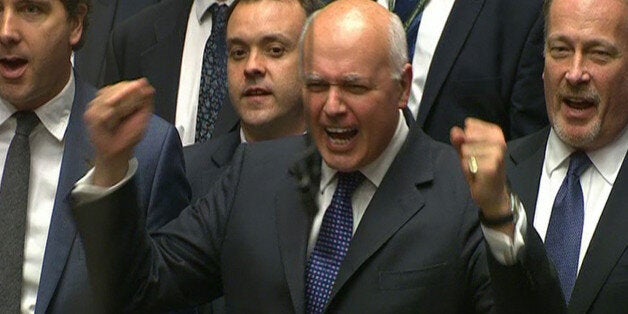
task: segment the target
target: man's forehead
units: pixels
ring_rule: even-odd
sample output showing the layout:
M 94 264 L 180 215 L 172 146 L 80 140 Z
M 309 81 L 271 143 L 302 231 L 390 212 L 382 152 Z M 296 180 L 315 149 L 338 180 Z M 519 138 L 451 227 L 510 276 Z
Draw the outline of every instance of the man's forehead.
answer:
M 282 34 L 286 37 L 298 37 L 300 33 L 301 28 L 305 22 L 305 14 L 297 1 L 262 0 L 252 2 L 238 3 L 231 15 L 228 21 L 227 28 L 227 38 L 232 37 L 253 36 L 257 37 L 268 36 L 274 36 L 273 34 Z M 302 14 L 297 13 L 299 9 Z
M 251 11 L 258 12 L 261 10 L 267 9 L 272 10 L 276 9 L 293 8 L 299 7 L 305 16 L 305 11 L 298 0 L 247 0 L 243 1 L 240 1 L 236 3 L 231 12 L 227 20 L 228 24 L 235 18 L 245 18 L 252 13 L 248 12 Z M 274 16 L 278 19 L 281 18 L 285 18 L 289 16 Z

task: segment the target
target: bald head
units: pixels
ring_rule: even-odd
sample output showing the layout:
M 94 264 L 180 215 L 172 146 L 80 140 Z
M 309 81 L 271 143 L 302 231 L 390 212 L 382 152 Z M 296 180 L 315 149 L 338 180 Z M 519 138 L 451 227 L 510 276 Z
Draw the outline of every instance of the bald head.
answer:
M 346 47 L 356 52 L 366 49 L 375 49 L 385 52 L 389 52 L 389 64 L 391 68 L 393 77 L 399 78 L 408 59 L 407 54 L 407 45 L 404 28 L 399 18 L 374 1 L 354 0 L 340 0 L 332 2 L 323 9 L 318 11 L 308 19 L 304 28 L 300 44 L 302 61 L 305 44 L 312 45 L 311 39 L 316 38 L 323 39 L 332 47 Z
M 406 61 L 405 35 L 399 19 L 375 2 L 360 0 L 340 0 L 334 2 L 313 16 L 301 37 L 301 64 L 304 86 L 304 101 L 310 127 L 310 132 L 326 164 L 336 170 L 346 172 L 354 171 L 365 167 L 378 158 L 392 140 L 398 125 L 400 114 L 399 109 L 406 107 L 411 85 L 412 74 L 411 67 Z

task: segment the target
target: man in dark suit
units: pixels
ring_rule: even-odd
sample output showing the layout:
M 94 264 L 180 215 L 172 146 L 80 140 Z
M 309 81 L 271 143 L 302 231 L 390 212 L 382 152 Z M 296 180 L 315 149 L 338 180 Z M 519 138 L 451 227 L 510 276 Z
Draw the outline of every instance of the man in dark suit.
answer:
M 212 5 L 230 5 L 234 0 L 205 1 L 195 0 L 165 0 L 130 18 L 113 31 L 108 45 L 105 69 L 105 84 L 111 84 L 119 81 L 146 77 L 157 91 L 155 102 L 155 114 L 174 124 L 180 132 L 184 146 L 195 143 L 195 134 L 197 111 L 205 45 L 216 22 L 210 11 Z M 239 116 L 226 98 L 217 114 L 212 136 L 217 137 L 236 129 Z
M 413 0 L 396 0 L 396 6 L 404 6 L 404 10 L 425 4 L 422 14 L 413 15 L 420 20 L 418 32 L 408 32 L 408 42 L 417 46 L 410 56 L 414 70 L 412 92 L 408 106 L 419 124 L 428 135 L 442 142 L 449 142 L 449 129 L 456 125 L 461 126 L 466 117 L 474 117 L 495 123 L 501 126 L 509 140 L 535 132 L 548 124 L 545 107 L 541 76 L 543 65 L 543 21 L 541 11 L 542 0 L 450 0 L 426 1 L 416 0 L 414 6 L 407 6 Z M 388 9 L 406 16 L 395 7 Z M 379 0 L 381 4 L 388 6 L 389 1 Z
M 464 131 L 457 129 L 452 131 L 452 140 L 459 146 L 465 169 L 468 160 L 474 159 L 476 174 L 467 173 L 474 197 L 486 216 L 496 223 L 490 228 L 483 228 L 491 250 L 491 272 L 497 295 L 507 303 L 526 312 L 577 313 L 609 313 L 626 312 L 628 301 L 625 297 L 628 292 L 627 254 L 628 234 L 625 227 L 628 216 L 626 211 L 628 176 L 626 156 L 628 149 L 628 76 L 628 3 L 624 0 L 555 0 L 546 2 L 547 31 L 544 78 L 548 114 L 552 126 L 530 136 L 509 143 L 507 151 L 501 132 L 496 126 L 475 120 L 469 120 Z M 506 175 L 512 192 L 520 196 L 521 202 L 508 203 L 509 198 Z M 516 218 L 513 222 L 512 206 Z
M 2 30 L 0 36 L 0 153 L 2 182 L 0 186 L 0 210 L 3 223 L 0 240 L 2 283 L 0 287 L 0 313 L 77 313 L 98 312 L 102 307 L 94 300 L 88 278 L 83 247 L 70 211 L 69 194 L 77 180 L 84 176 L 97 155 L 89 140 L 83 116 L 96 91 L 73 73 L 70 58 L 73 49 L 80 48 L 88 4 L 83 0 L 65 1 L 56 0 L 28 4 L 30 14 L 24 14 L 23 2 L 2 1 Z M 147 219 L 144 225 L 150 230 L 154 230 L 177 216 L 182 208 L 189 202 L 190 192 L 184 176 L 180 143 L 175 129 L 159 118 L 152 118 L 148 124 L 146 138 L 137 147 L 134 155 L 137 160 L 137 201 L 141 212 Z M 10 174 L 17 167 L 10 156 L 17 141 L 16 130 L 26 116 L 32 116 L 33 128 L 26 142 L 30 157 L 19 154 L 18 159 L 25 160 L 27 182 L 14 181 Z M 12 187 L 25 185 L 23 207 L 11 217 L 8 213 L 21 204 L 5 202 L 22 196 Z M 154 91 L 143 82 L 138 82 L 131 89 L 142 89 L 149 98 Z M 20 243 L 12 243 L 13 232 L 21 232 L 14 235 L 25 240 Z
M 251 143 L 275 139 L 287 136 L 303 134 L 306 129 L 298 65 L 299 52 L 298 47 L 299 36 L 306 17 L 319 7 L 315 1 L 299 1 L 305 15 L 282 15 L 278 12 L 266 10 L 267 5 L 276 3 L 263 1 L 255 4 L 246 5 L 228 18 L 227 41 L 234 55 L 228 59 L 229 94 L 240 119 L 240 128 L 216 139 L 184 147 L 184 153 L 188 179 L 192 188 L 193 201 L 207 193 L 221 172 L 231 160 L 240 142 Z M 278 51 L 272 54 L 266 52 L 270 46 Z M 263 25 L 258 25 L 261 20 L 266 21 Z M 254 89 L 263 93 L 253 93 Z
M 323 311 L 347 313 L 378 312 L 398 313 L 419 312 L 455 313 L 460 312 L 487 312 L 492 306 L 492 296 L 477 215 L 453 149 L 432 140 L 412 124 L 407 125 L 400 110 L 406 106 L 410 90 L 411 68 L 407 61 L 404 33 L 400 20 L 371 1 L 345 0 L 330 4 L 311 19 L 301 43 L 304 95 L 314 145 L 304 136 L 244 145 L 234 158 L 232 165 L 211 192 L 150 238 L 135 227 L 141 219 L 132 201 L 134 193 L 132 186 L 123 184 L 111 194 L 89 201 L 81 190 L 89 186 L 78 186 L 73 194 L 78 205 L 74 209 L 88 253 L 93 281 L 111 310 L 151 310 L 197 303 L 224 294 L 228 311 L 278 313 L 300 312 L 319 313 Z M 133 174 L 125 167 L 127 151 L 134 143 L 118 138 L 117 130 L 98 118 L 100 110 L 109 110 L 96 103 L 86 118 L 93 123 L 92 133 L 108 141 L 98 145 L 109 164 L 121 166 L 106 169 L 123 175 L 94 184 L 108 187 Z M 344 237 L 331 247 L 330 260 L 325 257 L 324 248 L 335 231 Z M 123 129 L 139 118 L 136 113 L 117 121 Z M 117 109 L 125 111 L 140 105 L 127 103 Z M 115 246 L 101 247 L 100 241 L 114 241 Z M 139 244 L 139 250 L 128 250 L 128 242 Z M 142 134 L 139 127 L 128 135 Z M 133 237 L 131 241 L 116 241 L 127 236 Z M 240 2 L 234 12 L 249 3 Z M 348 192 L 353 181 L 355 193 Z
M 228 58 L 229 93 L 232 103 L 241 118 L 238 129 L 208 141 L 184 147 L 184 153 L 187 177 L 192 191 L 192 202 L 207 194 L 219 176 L 230 163 L 237 148 L 242 142 L 250 143 L 280 138 L 285 136 L 303 134 L 306 129 L 298 68 L 298 40 L 306 17 L 318 7 L 309 1 L 301 1 L 301 7 L 306 15 L 280 14 L 287 10 L 270 11 L 264 9 L 270 2 L 261 1 L 255 4 L 247 5 L 228 17 L 227 41 L 234 51 L 247 52 L 236 58 Z M 204 311 L 211 308 L 212 313 L 224 313 L 224 298 L 203 307 Z M 250 91 L 261 86 L 267 91 L 262 101 Z M 271 55 L 265 52 L 271 44 L 281 53 Z M 261 20 L 267 21 L 262 25 L 258 25 Z M 289 1 L 284 5 L 291 6 Z M 232 6 L 237 6 L 237 1 Z
M 104 77 L 105 54 L 108 40 L 112 29 L 128 18 L 136 14 L 145 8 L 159 2 L 159 0 L 135 0 L 131 1 L 117 0 L 95 0 L 91 2 L 90 15 L 88 16 L 89 24 L 86 33 L 86 38 L 84 46 L 74 54 L 74 63 L 75 69 L 81 76 L 85 80 L 93 86 L 99 86 L 103 83 Z

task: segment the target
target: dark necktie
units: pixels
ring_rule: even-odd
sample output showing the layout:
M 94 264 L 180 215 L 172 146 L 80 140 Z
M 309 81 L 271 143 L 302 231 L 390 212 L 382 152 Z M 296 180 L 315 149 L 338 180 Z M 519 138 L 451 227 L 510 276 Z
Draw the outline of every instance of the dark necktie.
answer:
M 306 291 L 307 313 L 322 313 L 329 300 L 332 288 L 341 265 L 348 251 L 352 236 L 353 226 L 353 213 L 351 201 L 352 194 L 365 177 L 360 172 L 344 173 L 338 172 L 338 183 L 331 202 L 324 215 L 316 243 L 310 257 L 306 272 Z
M 422 17 L 423 10 L 429 0 L 395 0 L 393 12 L 398 15 L 403 23 L 406 33 L 406 37 L 408 45 L 408 58 L 411 63 L 412 61 L 416 43 L 419 25 Z
M 195 142 L 203 142 L 211 138 L 220 109 L 222 105 L 226 100 L 227 94 L 227 73 L 226 25 L 228 9 L 227 5 L 214 3 L 209 9 L 212 15 L 212 30 L 204 48 L 200 87 L 199 90 L 199 100 L 197 114 Z
M 0 231 L 0 313 L 20 313 L 22 283 L 22 274 L 26 220 L 30 172 L 30 160 L 29 135 L 39 121 L 34 112 L 19 111 L 14 114 L 17 120 L 16 132 L 10 144 L 5 161 L 0 190 L 0 220 L 2 224 Z
M 556 196 L 553 206 L 545 242 L 547 251 L 557 270 L 566 302 L 568 303 L 576 280 L 584 217 L 584 203 L 582 190 L 580 182 L 580 176 L 591 164 L 591 162 L 585 153 L 580 151 L 572 154 L 570 158 L 569 168 Z

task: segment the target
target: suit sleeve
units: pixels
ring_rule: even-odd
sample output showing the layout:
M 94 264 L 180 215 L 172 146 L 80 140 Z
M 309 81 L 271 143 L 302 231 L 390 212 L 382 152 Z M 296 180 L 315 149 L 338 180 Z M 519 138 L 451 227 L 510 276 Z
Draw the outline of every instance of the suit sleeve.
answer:
M 226 224 L 235 194 L 243 157 L 243 153 L 237 153 L 232 166 L 221 178 L 208 195 L 183 210 L 180 216 L 149 236 L 144 227 L 145 219 L 137 202 L 137 191 L 135 179 L 130 181 L 117 191 L 99 200 L 74 206 L 73 210 L 79 231 L 84 242 L 90 279 L 96 294 L 108 312 L 152 312 L 195 305 L 214 299 L 222 294 L 220 262 L 220 252 L 225 233 Z
M 463 224 L 460 229 L 463 237 L 464 243 L 462 255 L 465 259 L 461 262 L 466 266 L 467 290 L 464 294 L 468 296 L 466 302 L 471 305 L 468 309 L 476 313 L 495 313 L 493 292 L 491 286 L 486 259 L 486 248 L 483 239 L 477 215 L 477 208 L 469 196 L 464 212 L 464 219 Z
M 495 294 L 496 305 L 505 313 L 567 313 L 557 275 L 545 252 L 542 240 L 532 225 L 528 224 L 525 239 L 525 246 L 521 261 L 511 266 L 507 266 L 500 263 L 491 254 L 487 254 L 492 283 Z
M 176 130 L 170 124 L 162 123 L 167 126 L 160 151 L 155 153 L 156 161 L 151 164 L 152 169 L 146 172 L 153 173 L 152 180 L 148 180 L 145 184 L 150 193 L 146 198 L 147 215 L 146 222 L 146 227 L 149 232 L 156 230 L 175 218 L 180 214 L 181 210 L 190 204 L 191 194 L 191 190 L 186 178 L 183 156 L 180 139 Z
M 532 27 L 525 43 L 517 69 L 516 79 L 511 96 L 510 119 L 510 138 L 515 139 L 535 132 L 547 125 L 548 121 L 545 103 L 544 90 L 542 76 L 544 65 L 544 19 L 541 13 Z

